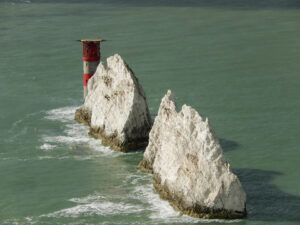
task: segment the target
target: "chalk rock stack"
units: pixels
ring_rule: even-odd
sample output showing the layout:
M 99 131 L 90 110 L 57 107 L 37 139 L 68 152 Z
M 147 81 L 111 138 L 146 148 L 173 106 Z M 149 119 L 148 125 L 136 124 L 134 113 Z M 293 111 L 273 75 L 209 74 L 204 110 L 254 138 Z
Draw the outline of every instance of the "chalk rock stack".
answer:
M 154 175 L 153 184 L 163 199 L 167 199 L 176 208 L 182 212 L 191 216 L 203 218 L 218 218 L 227 219 L 240 218 L 246 216 L 246 195 L 237 176 L 232 173 L 229 164 L 223 156 L 223 152 L 218 140 L 209 124 L 207 119 L 203 120 L 196 110 L 187 105 L 183 105 L 181 111 L 177 113 L 175 98 L 169 90 L 162 100 L 159 108 L 158 115 L 155 119 L 152 129 L 149 135 L 149 143 L 144 154 L 144 159 L 139 163 L 139 168 L 148 172 L 152 172 Z
M 90 126 L 90 134 L 93 136 L 102 140 L 102 144 L 109 146 L 114 150 L 126 152 L 133 149 L 147 145 L 148 141 L 149 132 L 152 126 L 152 122 L 145 93 L 138 81 L 133 72 L 119 54 L 107 58 L 107 67 L 100 63 L 94 75 L 88 82 L 88 94 L 85 99 L 84 104 L 75 112 L 75 119 Z

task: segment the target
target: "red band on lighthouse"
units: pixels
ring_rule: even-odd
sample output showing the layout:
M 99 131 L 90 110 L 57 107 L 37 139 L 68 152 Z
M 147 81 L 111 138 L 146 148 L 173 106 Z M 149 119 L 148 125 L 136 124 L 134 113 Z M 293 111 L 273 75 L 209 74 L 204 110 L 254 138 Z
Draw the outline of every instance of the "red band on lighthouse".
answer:
M 99 61 L 100 59 L 100 42 L 83 42 L 83 61 L 90 61 L 88 62 Z
M 87 84 L 88 80 L 95 74 L 84 74 L 83 79 L 83 85 L 86 86 L 87 86 Z
M 100 42 L 104 41 L 106 40 L 100 39 L 82 39 L 77 41 L 82 42 L 83 46 L 82 48 L 83 50 L 83 73 L 84 71 L 83 80 L 83 92 L 84 100 L 87 95 L 88 93 L 87 87 L 88 83 L 88 81 L 94 74 L 100 61 L 101 54 L 100 53 Z

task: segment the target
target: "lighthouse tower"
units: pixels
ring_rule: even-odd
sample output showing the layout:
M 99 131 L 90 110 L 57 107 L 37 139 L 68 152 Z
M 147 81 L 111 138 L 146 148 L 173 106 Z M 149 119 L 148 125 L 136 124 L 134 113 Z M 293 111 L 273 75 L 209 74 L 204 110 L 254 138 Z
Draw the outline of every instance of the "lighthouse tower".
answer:
M 83 90 L 84 100 L 88 93 L 87 86 L 88 81 L 94 74 L 96 70 L 101 58 L 100 49 L 100 42 L 106 41 L 102 39 L 84 39 L 82 40 L 77 40 L 83 43 L 83 72 L 84 70 L 83 79 Z

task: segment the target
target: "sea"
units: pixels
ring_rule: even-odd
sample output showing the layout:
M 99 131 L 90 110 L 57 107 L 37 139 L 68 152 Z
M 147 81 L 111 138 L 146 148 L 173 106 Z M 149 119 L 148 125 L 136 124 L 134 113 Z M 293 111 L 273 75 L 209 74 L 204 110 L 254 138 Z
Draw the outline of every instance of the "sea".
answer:
M 0 0 L 0 224 L 123 224 L 199 224 L 220 225 L 224 224 L 245 225 L 300 225 L 300 26 L 300 2 L 296 0 L 91 0 Z M 200 219 L 183 215 L 171 207 L 169 203 L 159 197 L 152 185 L 152 175 L 141 172 L 136 167 L 143 157 L 143 148 L 127 154 L 113 151 L 88 135 L 88 127 L 74 121 L 75 110 L 83 104 L 83 90 L 82 45 L 77 39 L 100 38 L 108 40 L 101 43 L 101 60 L 106 64 L 106 58 L 117 53 L 129 64 L 146 92 L 152 117 L 156 116 L 161 99 L 169 88 L 175 94 L 179 111 L 184 103 L 196 109 L 203 118 L 208 118 L 223 148 L 224 154 L 234 172 L 239 178 L 247 195 L 247 206 L 248 216 L 244 219 L 234 220 Z

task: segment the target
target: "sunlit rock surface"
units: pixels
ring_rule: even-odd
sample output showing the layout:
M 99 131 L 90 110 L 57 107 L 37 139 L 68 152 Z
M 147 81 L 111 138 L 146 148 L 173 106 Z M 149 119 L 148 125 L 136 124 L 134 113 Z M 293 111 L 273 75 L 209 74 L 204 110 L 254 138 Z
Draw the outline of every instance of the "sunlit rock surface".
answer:
M 203 120 L 196 110 L 187 105 L 183 105 L 181 111 L 177 113 L 175 99 L 171 91 L 168 91 L 161 101 L 159 111 L 149 135 L 149 143 L 144 154 L 144 158 L 139 165 L 140 169 L 154 174 L 153 184 L 163 199 L 167 199 L 176 208 L 184 213 L 195 217 L 208 218 L 240 218 L 246 216 L 246 195 L 237 176 L 231 172 L 229 164 L 223 156 L 223 152 L 218 140 L 209 124 L 207 119 Z
M 107 58 L 107 67 L 100 63 L 94 75 L 88 82 L 88 94 L 85 99 L 84 105 L 79 108 L 75 114 L 75 120 L 90 125 L 90 134 L 97 138 L 101 139 L 103 144 L 109 146 L 114 150 L 127 152 L 127 151 L 147 145 L 149 132 L 152 124 L 145 92 L 139 83 L 133 72 L 119 55 L 115 55 Z

